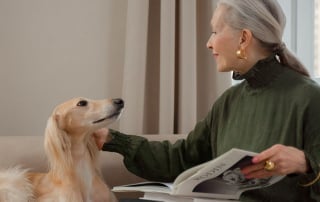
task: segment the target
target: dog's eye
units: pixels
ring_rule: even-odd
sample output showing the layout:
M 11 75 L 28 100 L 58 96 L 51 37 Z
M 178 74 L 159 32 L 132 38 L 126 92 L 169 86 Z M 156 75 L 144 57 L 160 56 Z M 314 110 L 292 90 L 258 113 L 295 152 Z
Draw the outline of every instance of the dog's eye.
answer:
M 78 106 L 79 106 L 83 107 L 88 105 L 88 101 L 84 100 L 82 100 L 78 102 L 77 105 Z

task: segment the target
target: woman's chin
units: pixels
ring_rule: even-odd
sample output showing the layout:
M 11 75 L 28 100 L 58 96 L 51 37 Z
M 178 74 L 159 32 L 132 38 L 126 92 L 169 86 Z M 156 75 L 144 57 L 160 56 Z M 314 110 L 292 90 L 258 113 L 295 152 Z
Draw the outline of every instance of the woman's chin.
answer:
M 222 66 L 218 66 L 217 69 L 219 72 L 229 72 L 233 70 L 231 68 L 227 68 Z

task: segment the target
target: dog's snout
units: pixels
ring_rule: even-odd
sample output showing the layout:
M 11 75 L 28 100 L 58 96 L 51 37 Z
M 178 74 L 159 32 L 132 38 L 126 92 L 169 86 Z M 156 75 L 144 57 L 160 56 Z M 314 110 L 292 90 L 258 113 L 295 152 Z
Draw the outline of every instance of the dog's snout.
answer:
M 112 101 L 115 106 L 119 108 L 119 109 L 124 107 L 124 101 L 122 99 L 118 98 L 119 99 L 113 99 Z

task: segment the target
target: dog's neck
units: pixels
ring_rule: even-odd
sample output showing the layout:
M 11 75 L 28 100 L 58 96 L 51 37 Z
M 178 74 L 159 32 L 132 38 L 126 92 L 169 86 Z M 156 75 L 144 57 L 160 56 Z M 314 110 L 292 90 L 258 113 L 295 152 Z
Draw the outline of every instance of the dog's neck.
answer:
M 83 194 L 83 198 L 86 198 L 90 196 L 90 192 L 92 191 L 92 182 L 96 174 L 94 158 L 93 160 L 92 157 L 90 153 L 88 148 L 89 140 L 84 134 L 82 139 L 78 137 L 80 136 L 76 136 L 76 138 L 71 139 L 71 154 L 73 163 L 72 166 L 71 170 L 68 172 L 71 172 L 69 176 L 71 181 L 75 181 L 74 180 L 78 182 L 78 187 L 82 190 L 81 193 Z
M 80 167 L 85 163 L 91 166 L 91 167 L 96 164 L 93 163 L 95 163 L 91 153 L 90 154 L 89 148 L 90 134 L 81 134 L 72 136 L 76 138 L 73 138 L 71 137 L 70 142 L 71 140 L 71 149 L 70 147 L 73 163 L 73 167 L 77 168 L 79 163 L 80 165 Z
M 80 138 L 78 137 L 74 138 L 71 138 L 71 154 L 75 163 L 77 160 L 78 159 L 82 159 L 88 151 L 87 144 L 88 141 L 83 137 Z
M 94 150 L 91 145 L 93 140 L 90 134 L 69 134 L 67 142 L 68 142 L 63 149 L 64 151 L 63 158 L 66 160 L 62 161 L 53 161 L 53 166 L 49 172 L 57 179 L 62 183 L 68 186 L 68 185 L 77 184 L 76 189 L 82 189 L 81 193 L 84 193 L 84 198 L 89 196 L 90 191 L 91 193 L 92 182 L 94 178 L 97 174 L 97 168 L 96 157 L 98 149 Z M 54 154 L 50 155 L 54 157 Z M 58 157 L 54 159 L 59 159 Z

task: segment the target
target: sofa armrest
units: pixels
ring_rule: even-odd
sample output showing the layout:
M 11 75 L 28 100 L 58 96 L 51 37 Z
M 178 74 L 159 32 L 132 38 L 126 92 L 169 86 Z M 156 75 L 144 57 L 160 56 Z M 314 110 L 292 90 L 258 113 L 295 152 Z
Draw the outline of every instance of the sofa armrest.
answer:
M 46 156 L 44 150 L 44 140 L 43 136 L 0 136 L 0 169 L 3 169 L 18 166 L 22 168 L 27 168 L 31 171 L 41 172 L 45 172 L 48 167 Z

